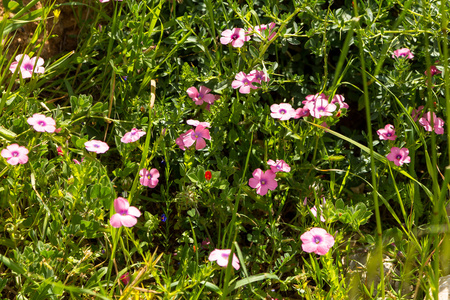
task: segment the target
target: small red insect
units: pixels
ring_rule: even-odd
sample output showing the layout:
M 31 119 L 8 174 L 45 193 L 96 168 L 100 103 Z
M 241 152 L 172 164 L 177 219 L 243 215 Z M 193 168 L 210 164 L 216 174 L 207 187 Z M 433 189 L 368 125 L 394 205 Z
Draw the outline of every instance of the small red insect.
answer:
M 211 170 L 210 172 L 209 170 L 205 172 L 205 179 L 209 181 L 210 179 L 211 181 L 212 175 Z

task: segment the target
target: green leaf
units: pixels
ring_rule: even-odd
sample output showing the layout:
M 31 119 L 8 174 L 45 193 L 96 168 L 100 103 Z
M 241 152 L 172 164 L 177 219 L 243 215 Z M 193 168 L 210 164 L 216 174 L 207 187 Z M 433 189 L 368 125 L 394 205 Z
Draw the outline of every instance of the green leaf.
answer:
M 251 283 L 261 281 L 267 279 L 279 280 L 278 276 L 277 276 L 273 274 L 266 273 L 262 273 L 262 274 L 253 275 L 249 277 L 245 278 L 235 282 L 229 286 L 229 290 L 231 291 Z
M 0 254 L 0 261 L 7 267 L 13 271 L 19 274 L 23 275 L 25 272 L 25 270 L 20 266 L 8 258 Z

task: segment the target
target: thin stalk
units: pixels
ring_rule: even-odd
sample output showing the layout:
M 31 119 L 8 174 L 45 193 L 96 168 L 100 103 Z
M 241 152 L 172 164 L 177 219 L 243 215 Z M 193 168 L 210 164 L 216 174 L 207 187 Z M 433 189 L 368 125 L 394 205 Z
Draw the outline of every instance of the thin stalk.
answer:
M 384 272 L 382 249 L 382 232 L 378 198 L 378 186 L 376 173 L 377 173 L 374 156 L 373 143 L 372 128 L 370 110 L 369 95 L 366 72 L 364 55 L 363 42 L 361 35 L 361 28 L 358 22 L 357 27 L 357 33 L 359 44 L 360 59 L 361 65 L 365 107 L 366 115 L 366 119 L 368 134 L 370 155 L 371 173 L 372 177 L 373 195 L 377 233 L 377 248 L 375 254 L 378 256 L 380 272 L 379 273 L 382 299 L 385 299 Z M 354 9 L 355 19 L 359 19 L 357 3 L 355 0 L 354 5 Z

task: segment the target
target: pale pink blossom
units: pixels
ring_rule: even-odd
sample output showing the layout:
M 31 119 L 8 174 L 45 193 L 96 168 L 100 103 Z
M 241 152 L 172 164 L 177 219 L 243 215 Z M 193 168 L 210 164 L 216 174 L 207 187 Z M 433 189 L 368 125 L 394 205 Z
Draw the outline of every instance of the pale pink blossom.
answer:
M 295 111 L 295 115 L 294 113 L 292 117 L 295 119 L 298 119 L 302 117 L 306 117 L 310 116 L 310 113 L 308 109 L 306 108 L 297 108 Z
M 333 104 L 337 103 L 339 104 L 339 108 L 342 109 L 344 108 L 347 109 L 349 108 L 349 105 L 345 102 L 345 99 L 343 95 L 336 94 L 333 98 L 331 102 Z
M 46 117 L 45 115 L 35 113 L 32 117 L 31 117 L 27 119 L 27 123 L 32 126 L 36 131 L 41 132 L 47 132 L 51 133 L 55 132 L 56 128 L 56 123 L 54 119 L 50 117 Z
M 140 176 L 140 181 L 141 185 L 143 185 L 152 188 L 156 187 L 157 183 L 158 185 L 160 175 L 159 171 L 157 169 L 153 168 L 149 171 L 145 168 L 144 168 L 140 170 L 139 174 L 141 177 Z
M 85 146 L 87 151 L 98 153 L 96 154 L 104 153 L 109 150 L 109 146 L 104 142 L 97 140 L 92 140 L 84 143 Z
M 410 163 L 409 150 L 406 148 L 401 148 L 401 149 L 397 147 L 392 147 L 390 151 L 392 151 L 387 155 L 387 159 L 390 161 L 394 162 L 395 165 L 400 166 L 401 166 L 405 163 Z
M 195 130 L 191 129 L 185 133 L 185 135 L 183 138 L 183 142 L 184 146 L 188 148 L 189 147 L 195 143 L 196 143 L 196 150 L 198 150 L 203 149 L 206 145 L 206 143 L 204 139 L 210 140 L 211 139 L 210 134 L 208 129 L 201 125 L 198 125 L 195 129 Z
M 330 98 L 323 93 L 319 94 L 311 95 L 307 95 L 305 98 L 306 100 L 301 103 L 306 104 L 311 102 L 314 103 L 315 101 L 319 99 L 323 99 L 328 101 L 328 98 Z
M 264 71 L 252 70 L 248 75 L 249 78 L 253 78 L 252 82 L 255 82 L 261 84 L 261 82 L 269 82 L 270 80 L 270 79 L 266 73 Z
M 27 163 L 28 159 L 27 153 L 28 155 L 29 151 L 26 148 L 17 144 L 11 144 L 1 151 L 1 156 L 5 158 L 9 164 L 14 165 Z
M 307 108 L 312 116 L 315 118 L 319 118 L 327 116 L 332 116 L 332 114 L 337 108 L 335 104 L 330 103 L 329 104 L 327 99 L 320 97 L 315 100 L 310 101 L 305 104 L 305 108 Z
M 178 146 L 184 151 L 186 150 L 186 148 L 183 140 L 187 133 L 184 133 L 180 135 L 175 141 Z
M 128 132 L 121 138 L 121 142 L 126 143 L 131 143 L 136 141 L 146 134 L 144 131 L 139 129 L 134 128 L 129 132 Z
M 253 188 L 256 188 L 257 192 L 257 194 L 262 195 L 263 195 L 267 194 L 268 190 L 275 190 L 278 185 L 276 179 L 275 181 L 276 174 L 272 170 L 268 170 L 265 172 L 258 168 L 258 169 L 254 170 L 253 175 L 252 173 L 253 177 L 249 179 L 249 186 Z
M 23 79 L 24 78 L 31 78 L 33 73 L 44 73 L 46 68 L 42 67 L 45 61 L 41 58 L 35 57 L 31 58 L 26 54 L 20 54 L 15 57 L 15 62 L 11 63 L 9 70 L 14 73 L 19 65 L 20 61 L 23 57 L 22 63 L 20 65 L 20 73 Z
M 273 22 L 269 23 L 271 24 L 262 24 L 253 28 L 254 29 L 252 30 L 257 32 L 263 37 L 270 41 L 271 40 L 275 37 L 276 33 L 273 29 L 277 25 Z M 254 36 L 259 36 L 256 34 L 254 34 Z
M 270 167 L 272 171 L 272 172 L 276 173 L 277 172 L 290 172 L 291 168 L 284 160 L 277 160 L 275 161 L 271 159 L 270 158 L 267 162 L 267 163 Z
M 377 134 L 378 134 L 380 140 L 392 140 L 394 141 L 396 139 L 397 135 L 395 135 L 395 130 L 393 125 L 389 124 L 387 124 L 384 128 L 377 130 Z
M 196 126 L 201 125 L 206 128 L 210 128 L 210 123 L 208 122 L 201 122 L 197 120 L 190 119 L 185 122 L 189 125 Z
M 301 235 L 302 247 L 303 251 L 310 253 L 314 252 L 319 255 L 323 255 L 327 254 L 330 248 L 334 245 L 335 241 L 333 236 L 328 233 L 325 229 L 321 228 L 313 228 Z
M 419 120 L 419 124 L 423 126 L 426 131 L 433 131 L 434 126 L 434 132 L 437 134 L 444 134 L 444 122 L 442 118 L 437 117 L 435 113 L 433 113 L 433 127 L 431 126 L 431 112 L 426 112 Z
M 218 249 L 214 249 L 210 254 L 208 258 L 209 261 L 216 261 L 219 266 L 223 267 L 227 267 L 230 254 L 231 254 L 231 249 L 222 249 L 224 250 Z M 236 254 L 233 253 L 232 263 L 232 267 L 237 270 L 241 269 L 240 268 L 239 261 L 236 255 Z
M 116 228 L 120 228 L 121 226 L 130 227 L 134 226 L 137 222 L 137 218 L 140 217 L 141 213 L 136 207 L 130 205 L 126 198 L 119 197 L 114 200 L 114 208 L 116 213 L 111 217 L 110 222 L 111 226 Z
M 100 3 L 106 3 L 110 1 L 111 0 L 99 0 Z M 124 0 L 117 0 L 115 1 L 120 1 L 120 2 Z
M 205 102 L 209 104 L 213 104 L 215 100 L 215 95 L 211 94 L 208 93 L 212 91 L 210 89 L 204 86 L 200 86 L 199 90 L 196 89 L 198 88 L 192 87 L 188 88 L 186 92 L 187 92 L 189 97 L 193 100 L 196 105 L 201 105 Z
M 250 36 L 246 35 L 246 33 L 244 29 L 240 28 L 235 28 L 231 30 L 229 29 L 228 29 L 222 32 L 221 35 L 220 42 L 225 45 L 231 43 L 233 47 L 237 47 L 239 48 L 243 46 L 245 42 L 250 40 Z
M 406 48 L 403 48 L 395 50 L 393 55 L 392 56 L 393 58 L 398 57 L 396 58 L 404 57 L 409 59 L 413 59 L 414 55 L 411 53 L 410 49 Z
M 255 89 L 259 88 L 255 86 L 252 83 L 254 79 L 255 79 L 253 75 L 247 75 L 243 72 L 238 72 L 240 73 L 236 74 L 235 79 L 232 83 L 232 87 L 235 89 L 239 88 L 239 92 L 243 94 L 247 94 L 250 93 L 251 89 Z
M 296 112 L 289 103 L 282 103 L 280 104 L 275 104 L 271 105 L 270 110 L 271 108 L 271 117 L 277 119 L 284 120 L 288 120 L 294 116 L 295 116 Z
M 317 218 L 317 210 L 316 206 L 313 206 L 310 210 L 314 217 Z M 320 216 L 320 220 L 321 222 L 325 222 L 326 221 L 321 212 Z

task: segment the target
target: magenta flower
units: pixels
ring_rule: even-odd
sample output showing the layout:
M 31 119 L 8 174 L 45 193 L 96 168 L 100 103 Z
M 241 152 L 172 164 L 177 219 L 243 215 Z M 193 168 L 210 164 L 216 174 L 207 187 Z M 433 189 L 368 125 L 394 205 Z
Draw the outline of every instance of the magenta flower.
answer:
M 110 1 L 111 0 L 99 0 L 100 3 L 106 3 Z M 124 1 L 122 0 L 115 0 L 118 1 Z
M 387 156 L 387 159 L 390 161 L 394 162 L 395 165 L 400 166 L 404 164 L 405 163 L 410 163 L 409 150 L 406 148 L 401 148 L 401 149 L 397 147 L 393 147 L 392 146 L 391 151 Z
M 329 104 L 327 99 L 320 97 L 319 97 L 314 101 L 315 100 L 310 101 L 305 104 L 305 108 L 307 108 L 312 116 L 315 118 L 320 118 L 326 116 L 332 116 L 332 114 L 337 108 L 335 104 L 330 103 Z
M 247 94 L 250 93 L 251 89 L 257 89 L 257 87 L 252 84 L 253 80 L 255 80 L 255 76 L 247 75 L 243 72 L 239 72 L 235 77 L 235 79 L 232 83 L 232 87 L 235 89 L 239 88 L 239 92 L 243 94 Z
M 310 253 L 314 252 L 319 255 L 325 255 L 334 244 L 335 242 L 334 237 L 328 233 L 325 229 L 319 228 L 313 228 L 301 235 L 302 247 L 303 251 Z
M 199 92 L 196 87 L 191 87 L 187 89 L 188 96 L 194 101 L 196 105 L 201 105 L 205 102 L 209 104 L 213 104 L 215 100 L 215 95 L 208 93 L 212 91 L 211 90 L 204 86 L 200 86 Z
M 11 63 L 10 68 L 9 68 L 12 73 L 14 73 L 19 65 L 21 59 L 23 58 L 22 62 L 20 66 L 20 73 L 23 79 L 24 78 L 31 78 L 33 73 L 45 73 L 45 68 L 41 66 L 44 64 L 44 60 L 42 58 L 34 57 L 30 59 L 30 57 L 26 54 L 20 54 L 15 57 L 15 62 Z
M 415 123 L 418 119 L 421 113 L 424 108 L 424 106 L 420 106 L 416 109 L 413 109 L 412 114 L 411 112 L 411 116 L 413 119 Z
M 265 172 L 258 168 L 258 169 L 254 170 L 253 175 L 252 173 L 253 177 L 249 179 L 249 186 L 257 189 L 257 194 L 262 195 L 263 195 L 267 194 L 268 190 L 275 190 L 277 186 L 278 185 L 276 180 L 275 179 L 276 175 L 272 170 L 268 170 Z
M 252 30 L 258 32 L 261 36 L 268 39 L 269 41 L 273 39 L 276 34 L 273 29 L 277 25 L 273 22 L 269 23 L 271 24 L 262 24 L 259 26 L 255 26 Z M 254 36 L 257 36 L 257 34 L 254 34 Z
M 149 172 L 146 168 L 142 168 L 144 169 L 140 170 L 139 175 L 141 176 L 140 181 L 141 185 L 143 185 L 152 188 L 156 187 L 159 181 L 158 179 L 160 176 L 160 174 L 158 170 L 154 168 L 152 168 Z
M 184 135 L 183 140 L 184 147 L 189 147 L 195 143 L 196 143 L 196 150 L 198 150 L 203 149 L 206 145 L 205 139 L 211 140 L 210 134 L 208 129 L 201 125 L 198 125 L 195 129 L 195 130 L 191 129 L 185 133 L 185 137 Z
M 139 129 L 134 128 L 129 132 L 128 132 L 121 138 L 121 142 L 125 143 L 129 143 L 134 142 L 138 140 L 147 133 Z
M 186 150 L 186 148 L 183 140 L 184 140 L 185 137 L 187 133 L 184 133 L 180 135 L 175 141 L 178 146 L 184 151 Z
M 433 76 L 437 74 L 441 74 L 442 72 L 437 69 L 435 65 L 431 65 L 429 69 L 430 71 L 431 76 Z M 426 75 L 428 75 L 428 71 L 427 70 L 423 73 Z
M 189 125 L 196 126 L 201 125 L 206 128 L 210 128 L 210 123 L 208 122 L 201 122 L 197 120 L 190 119 L 185 122 Z
M 271 117 L 277 119 L 284 120 L 288 120 L 296 114 L 296 112 L 289 103 L 282 103 L 280 104 L 275 104 L 271 105 L 270 110 L 271 108 Z
M 246 36 L 246 33 L 244 29 L 240 28 L 235 28 L 231 30 L 228 29 L 222 32 L 221 35 L 222 36 L 220 39 L 221 44 L 225 45 L 231 43 L 233 47 L 237 47 L 239 48 L 243 46 L 245 42 L 250 40 L 250 36 Z
M 333 98 L 331 102 L 333 104 L 338 103 L 341 110 L 343 108 L 348 109 L 349 107 L 349 105 L 345 102 L 345 99 L 343 95 L 336 94 Z
M 392 58 L 398 57 L 396 58 L 404 57 L 409 59 L 413 59 L 414 56 L 408 48 L 403 48 L 395 50 L 393 56 L 392 54 Z
M 433 127 L 431 127 L 431 112 L 426 112 L 419 120 L 419 124 L 423 126 L 426 131 L 433 131 Z M 434 130 L 436 134 L 444 134 L 444 121 L 440 118 L 436 117 L 436 113 L 433 113 L 433 122 Z
M 310 210 L 314 217 L 317 218 L 317 210 L 316 206 L 313 206 Z M 322 212 L 320 216 L 320 221 L 323 222 L 325 222 L 326 221 L 322 214 Z
M 397 136 L 396 134 L 395 136 L 395 130 L 393 125 L 389 124 L 387 124 L 384 128 L 378 130 L 377 133 L 379 135 L 379 139 L 382 140 L 395 140 Z
M 46 117 L 45 115 L 39 114 L 34 114 L 33 117 L 28 118 L 27 121 L 28 124 L 33 126 L 34 129 L 39 132 L 47 132 L 51 133 L 55 132 L 56 128 L 56 123 L 54 119 L 50 117 Z
M 260 84 L 264 81 L 265 82 L 269 82 L 270 78 L 268 76 L 264 71 L 252 70 L 248 75 L 249 78 L 253 78 L 252 82 L 256 82 Z
M 130 275 L 129 272 L 126 273 L 120 276 L 120 280 L 125 286 L 129 284 L 127 283 L 129 283 L 131 278 L 130 279 Z
M 228 262 L 231 251 L 231 249 L 222 249 L 224 250 L 218 249 L 214 249 L 210 254 L 208 258 L 209 261 L 217 261 L 217 264 L 222 267 L 226 267 L 228 266 Z M 232 264 L 233 268 L 237 270 L 239 270 L 240 267 L 238 258 L 237 258 L 236 254 L 233 253 Z
M 86 151 L 98 153 L 96 154 L 105 153 L 107 150 L 108 152 L 109 147 L 107 144 L 101 141 L 97 140 L 90 140 L 92 141 L 85 142 Z
M 277 172 L 290 172 L 291 169 L 289 165 L 283 160 L 276 160 L 276 162 L 273 160 L 269 159 L 267 162 L 267 163 L 270 167 L 272 172 L 276 173 Z
M 141 215 L 140 211 L 134 206 L 130 206 L 126 198 L 119 197 L 114 200 L 114 208 L 116 212 L 111 218 L 110 221 L 111 226 L 116 228 L 120 228 L 121 226 L 130 227 L 134 226 L 137 222 L 137 218 Z
M 27 153 L 28 155 L 29 151 L 26 148 L 17 144 L 11 144 L 1 151 L 1 156 L 8 160 L 7 161 L 7 162 L 12 165 L 23 164 L 27 163 L 28 159 Z

